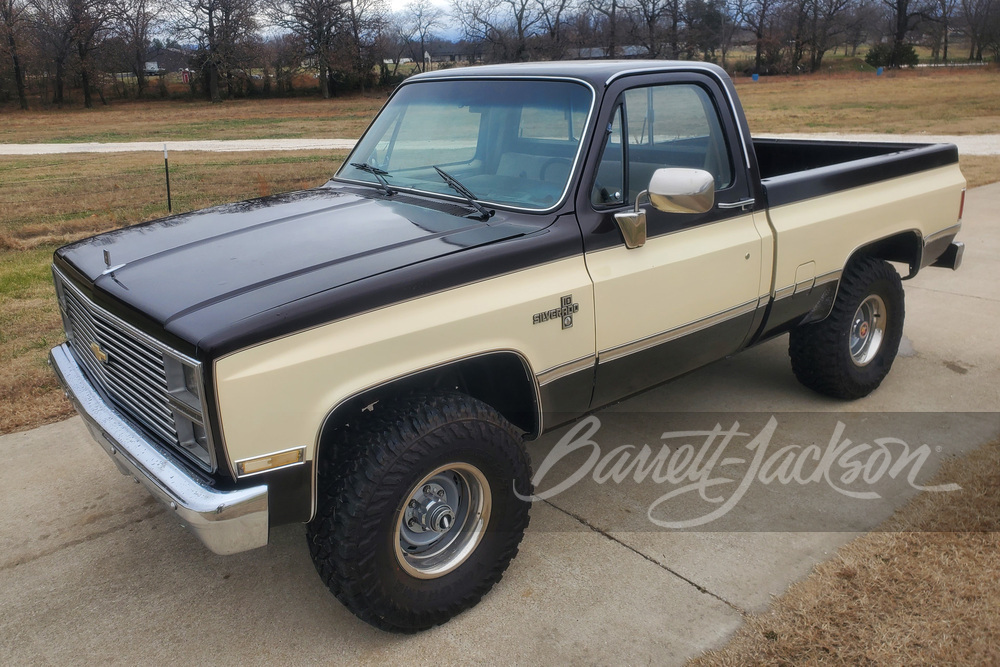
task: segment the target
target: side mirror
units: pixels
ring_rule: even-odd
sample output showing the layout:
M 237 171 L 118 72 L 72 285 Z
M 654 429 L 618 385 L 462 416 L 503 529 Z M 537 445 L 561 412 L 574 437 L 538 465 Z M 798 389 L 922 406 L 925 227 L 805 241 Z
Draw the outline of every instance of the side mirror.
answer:
M 672 168 L 663 168 L 655 171 L 650 180 L 648 188 L 637 195 L 633 211 L 616 213 L 614 217 L 622 232 L 627 249 L 632 249 L 644 246 L 646 239 L 646 213 L 639 208 L 641 199 L 645 196 L 657 210 L 670 213 L 703 213 L 711 210 L 714 205 L 715 184 L 714 177 L 707 171 L 696 169 Z
M 651 204 L 658 210 L 670 213 L 703 213 L 711 210 L 714 205 L 715 183 L 714 177 L 708 172 L 700 169 L 666 168 L 656 170 L 649 181 L 648 194 Z

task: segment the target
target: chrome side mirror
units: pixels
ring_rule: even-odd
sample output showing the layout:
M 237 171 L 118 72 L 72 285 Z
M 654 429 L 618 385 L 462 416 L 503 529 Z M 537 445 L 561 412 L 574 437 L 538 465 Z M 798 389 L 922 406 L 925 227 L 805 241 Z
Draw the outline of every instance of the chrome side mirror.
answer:
M 715 184 L 714 177 L 707 171 L 696 169 L 672 168 L 663 168 L 655 171 L 650 180 L 648 189 L 637 194 L 633 211 L 616 213 L 614 217 L 622 232 L 627 249 L 632 249 L 644 246 L 646 239 L 646 213 L 639 208 L 641 200 L 645 197 L 657 210 L 670 213 L 705 213 L 714 207 Z
M 711 210 L 714 205 L 715 183 L 714 177 L 708 172 L 701 169 L 665 168 L 656 170 L 650 179 L 648 195 L 652 205 L 658 210 L 670 213 L 703 213 Z

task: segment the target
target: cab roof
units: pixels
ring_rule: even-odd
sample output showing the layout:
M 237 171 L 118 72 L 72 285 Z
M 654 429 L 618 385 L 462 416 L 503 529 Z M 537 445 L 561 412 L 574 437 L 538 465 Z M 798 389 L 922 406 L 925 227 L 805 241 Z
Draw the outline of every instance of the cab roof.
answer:
M 418 81 L 463 78 L 492 78 L 513 77 L 570 78 L 587 82 L 597 90 L 604 89 L 613 79 L 627 75 L 674 71 L 700 71 L 712 74 L 726 82 L 729 78 L 723 69 L 713 64 L 693 61 L 645 60 L 586 60 L 582 61 L 552 61 L 502 64 L 464 67 L 428 72 L 411 77 L 408 81 Z

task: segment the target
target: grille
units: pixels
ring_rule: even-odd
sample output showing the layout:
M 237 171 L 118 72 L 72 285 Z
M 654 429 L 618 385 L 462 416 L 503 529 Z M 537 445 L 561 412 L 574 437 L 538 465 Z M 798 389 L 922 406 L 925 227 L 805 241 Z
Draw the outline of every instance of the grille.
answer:
M 168 386 L 164 346 L 91 302 L 56 271 L 56 280 L 62 299 L 68 341 L 85 373 L 91 381 L 116 407 L 167 445 L 191 458 L 204 468 L 209 461 L 197 459 L 179 436 L 177 419 Z M 181 357 L 172 353 L 169 357 Z

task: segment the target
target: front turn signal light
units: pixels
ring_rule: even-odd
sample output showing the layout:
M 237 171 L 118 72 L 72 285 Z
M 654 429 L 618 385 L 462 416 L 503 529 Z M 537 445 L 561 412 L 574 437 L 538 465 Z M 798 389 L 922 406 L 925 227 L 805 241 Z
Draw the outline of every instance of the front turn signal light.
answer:
M 245 476 L 299 463 L 304 462 L 304 447 L 237 462 L 237 471 L 240 476 Z

